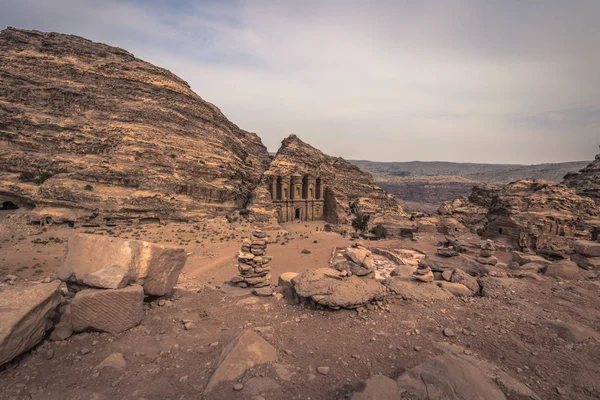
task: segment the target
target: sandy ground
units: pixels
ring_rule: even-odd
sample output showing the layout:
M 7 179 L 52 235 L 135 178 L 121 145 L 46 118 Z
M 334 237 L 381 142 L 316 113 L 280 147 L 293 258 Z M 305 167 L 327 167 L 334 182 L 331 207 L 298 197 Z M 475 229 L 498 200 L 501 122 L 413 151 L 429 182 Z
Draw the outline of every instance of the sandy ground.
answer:
M 455 344 L 476 356 L 494 363 L 530 387 L 542 399 L 600 399 L 600 343 L 594 339 L 572 344 L 544 325 L 544 321 L 558 319 L 600 330 L 600 287 L 596 279 L 563 282 L 546 276 L 538 280 L 510 279 L 510 289 L 497 298 L 454 299 L 442 301 L 414 302 L 388 296 L 384 308 L 360 313 L 350 310 L 332 311 L 300 306 L 290 299 L 261 298 L 221 285 L 236 273 L 235 257 L 241 240 L 252 229 L 251 225 L 212 220 L 199 224 L 136 225 L 105 228 L 75 228 L 51 226 L 45 230 L 24 224 L 17 213 L 0 222 L 0 276 L 14 273 L 22 280 L 38 280 L 51 275 L 57 268 L 69 237 L 81 232 L 137 238 L 163 243 L 181 245 L 193 253 L 185 267 L 179 286 L 166 305 L 147 304 L 142 325 L 121 334 L 83 333 L 58 343 L 45 341 L 0 372 L 0 399 L 243 399 L 259 395 L 266 399 L 342 399 L 363 379 L 380 373 L 394 378 L 404 371 L 440 353 L 439 342 Z M 273 256 L 273 283 L 282 272 L 325 266 L 334 247 L 347 245 L 351 242 L 338 234 L 321 231 L 322 223 L 300 224 L 285 224 L 289 240 L 269 245 L 268 253 Z M 245 388 L 237 393 L 230 383 L 223 384 L 211 394 L 203 397 L 202 393 L 223 347 L 244 329 L 254 329 L 278 350 L 278 363 L 251 368 L 241 380 Z M 382 247 L 434 251 L 441 235 L 424 235 L 417 241 L 392 239 L 376 243 Z M 122 352 L 128 362 L 124 371 L 95 370 L 97 364 L 113 352 Z M 196 328 L 187 332 L 181 320 L 194 320 Z M 320 366 L 330 366 L 331 371 L 326 377 L 315 371 Z M 456 337 L 444 337 L 443 328 L 454 328 Z M 508 260 L 510 253 L 498 252 L 500 260 Z

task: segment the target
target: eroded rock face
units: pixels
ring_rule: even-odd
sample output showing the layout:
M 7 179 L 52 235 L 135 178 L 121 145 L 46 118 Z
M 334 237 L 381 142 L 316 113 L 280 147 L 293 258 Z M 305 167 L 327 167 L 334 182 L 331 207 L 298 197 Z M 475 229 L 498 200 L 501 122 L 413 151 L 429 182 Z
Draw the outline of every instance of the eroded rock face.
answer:
M 520 180 L 496 189 L 489 189 L 484 191 L 480 188 L 475 188 L 473 193 L 480 192 L 480 196 L 474 196 L 472 201 L 464 199 L 460 201 L 460 207 L 443 206 L 439 212 L 463 223 L 472 230 L 478 232 L 485 238 L 494 238 L 503 237 L 520 250 L 547 250 L 567 252 L 575 238 L 591 238 L 593 233 L 600 225 L 600 210 L 591 198 L 580 195 L 565 185 L 542 181 Z
M 279 176 L 285 176 L 310 174 L 316 177 L 320 177 L 323 184 L 323 197 L 325 201 L 324 219 L 330 223 L 339 224 L 349 222 L 352 207 L 360 208 L 362 212 L 373 214 L 398 214 L 405 215 L 402 209 L 391 195 L 387 195 L 382 189 L 376 186 L 371 175 L 362 171 L 356 166 L 340 157 L 333 157 L 326 154 L 299 139 L 296 135 L 292 134 L 282 141 L 282 145 L 265 173 L 261 183 L 253 193 L 249 209 L 257 219 L 268 220 L 276 219 L 275 210 L 271 200 L 270 183 Z
M 37 204 L 86 209 L 114 216 L 172 218 L 194 218 L 243 208 L 269 162 L 268 152 L 257 135 L 242 130 L 228 120 L 217 107 L 205 101 L 192 91 L 187 83 L 170 72 L 136 58 L 127 51 L 74 36 L 8 28 L 0 33 L 1 75 L 0 101 L 3 105 L 0 115 L 0 191 L 17 194 Z M 22 172 L 34 173 L 34 179 L 51 177 L 40 184 L 18 181 Z
M 52 328 L 52 320 L 61 301 L 59 280 L 46 284 L 39 284 L 28 286 L 10 286 L 0 291 L 0 365 L 4 364 L 20 354 L 30 349 L 40 342 L 48 329 Z
M 79 332 L 89 329 L 112 333 L 118 333 L 134 327 L 140 323 L 143 313 L 143 305 L 144 293 L 141 286 L 130 286 L 125 288 L 112 290 L 110 289 L 103 290 L 99 289 L 86 289 L 78 292 L 71 302 L 71 315 L 73 330 Z
M 57 277 L 65 281 L 86 284 L 91 282 L 90 286 L 118 288 L 123 286 L 123 281 L 129 280 L 143 286 L 144 294 L 159 296 L 169 293 L 177 282 L 180 273 L 187 259 L 187 254 L 183 248 L 155 244 L 143 241 L 115 238 L 96 235 L 79 234 L 70 238 L 67 246 L 67 250 Z M 122 270 L 128 271 L 125 275 Z
M 277 352 L 275 348 L 256 333 L 247 330 L 243 332 L 224 348 L 217 363 L 217 367 L 210 379 L 205 389 L 205 394 L 210 392 L 223 382 L 236 380 L 242 376 L 246 371 L 253 366 L 277 361 Z
M 595 201 L 596 205 L 600 206 L 600 154 L 598 154 L 590 164 L 578 172 L 576 173 L 570 173 L 565 176 L 563 182 L 566 186 L 574 190 L 579 195 L 591 198 Z
M 364 279 L 354 276 L 346 277 L 342 277 L 338 271 L 329 268 L 308 269 L 292 279 L 295 291 L 299 296 L 309 298 L 318 303 L 335 309 L 342 308 L 355 308 L 375 300 L 381 300 L 385 295 L 385 289 L 380 283 L 373 279 Z

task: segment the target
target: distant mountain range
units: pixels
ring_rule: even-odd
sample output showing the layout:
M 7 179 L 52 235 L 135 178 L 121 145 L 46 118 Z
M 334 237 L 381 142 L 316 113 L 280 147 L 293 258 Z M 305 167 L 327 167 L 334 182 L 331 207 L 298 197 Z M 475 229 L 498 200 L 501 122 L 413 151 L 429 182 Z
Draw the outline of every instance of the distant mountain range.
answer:
M 362 170 L 372 174 L 377 184 L 385 190 L 404 202 L 405 207 L 432 211 L 444 201 L 463 196 L 467 196 L 470 192 L 472 187 L 479 184 L 504 184 L 521 179 L 534 179 L 560 182 L 567 173 L 578 171 L 585 167 L 590 161 L 579 161 L 530 165 L 508 164 L 489 164 L 415 161 L 409 162 L 380 162 L 361 160 L 350 160 Z

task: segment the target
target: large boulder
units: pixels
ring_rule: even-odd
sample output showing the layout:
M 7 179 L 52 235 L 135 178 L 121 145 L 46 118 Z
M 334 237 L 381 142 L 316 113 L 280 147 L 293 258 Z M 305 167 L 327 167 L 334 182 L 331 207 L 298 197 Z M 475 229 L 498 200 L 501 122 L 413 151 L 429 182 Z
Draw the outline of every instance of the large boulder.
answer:
M 317 269 L 310 269 L 301 273 L 292 280 L 296 292 L 299 296 L 309 298 L 318 303 L 335 309 L 342 308 L 355 308 L 375 300 L 381 300 L 385 295 L 385 289 L 380 283 L 373 279 L 362 279 L 355 276 L 343 277 L 335 270 L 328 268 L 321 268 Z
M 576 252 L 584 256 L 589 257 L 600 257 L 600 242 L 596 242 L 580 240 L 574 242 L 574 248 Z
M 369 254 L 370 253 L 366 248 L 358 247 L 348 247 L 344 252 L 344 256 L 349 260 L 359 265 L 361 265 Z
M 121 289 L 108 289 L 104 290 L 94 289 L 88 289 L 78 292 L 71 302 L 71 318 L 74 331 L 80 332 L 88 329 L 113 333 L 118 333 L 136 326 L 140 323 L 143 313 L 143 305 L 144 293 L 141 286 L 131 286 Z
M 479 263 L 475 260 L 465 255 L 461 254 L 455 257 L 441 257 L 437 255 L 428 255 L 419 262 L 419 265 L 430 267 L 433 272 L 443 272 L 447 270 L 459 269 L 464 271 L 473 276 L 479 276 L 487 274 L 489 272 L 489 268 L 485 265 Z
M 577 279 L 581 277 L 580 270 L 578 266 L 575 262 L 567 260 L 562 260 L 562 261 L 550 264 L 546 267 L 544 273 L 546 276 L 557 277 L 567 280 L 573 280 Z
M 473 291 L 463 284 L 459 283 L 455 283 L 444 281 L 438 281 L 437 285 L 457 297 L 470 297 L 474 295 Z
M 443 289 L 434 283 L 423 283 L 407 280 L 401 277 L 389 277 L 384 281 L 384 285 L 388 288 L 390 292 L 406 300 L 422 301 L 441 300 L 449 299 L 453 297 L 452 293 Z
M 579 254 L 574 254 L 569 258 L 574 262 L 581 268 L 588 270 L 600 270 L 600 257 L 586 257 Z
M 257 365 L 277 361 L 277 352 L 274 347 L 257 334 L 249 330 L 245 330 L 239 335 L 222 350 L 220 357 L 217 362 L 217 366 L 205 389 L 205 393 L 209 393 L 221 383 L 228 381 L 234 381 L 243 376 L 247 369 L 251 368 Z
M 450 282 L 455 283 L 461 284 L 467 287 L 471 291 L 471 295 L 474 295 L 478 293 L 480 289 L 480 286 L 476 278 L 459 269 L 455 269 L 452 274 Z
M 46 284 L 38 284 L 24 287 L 12 286 L 1 289 L 0 294 L 0 365 L 4 364 L 20 354 L 30 349 L 40 342 L 48 329 L 52 327 L 52 321 L 61 302 L 60 285 L 59 280 Z
M 183 248 L 155 244 L 143 241 L 124 239 L 94 235 L 79 234 L 69 239 L 66 253 L 63 259 L 61 267 L 57 275 L 60 279 L 83 284 L 87 282 L 93 286 L 107 288 L 117 288 L 128 280 L 143 286 L 144 292 L 148 295 L 162 296 L 170 292 L 177 282 L 180 273 L 187 259 L 187 254 Z M 123 271 L 128 271 L 125 276 Z

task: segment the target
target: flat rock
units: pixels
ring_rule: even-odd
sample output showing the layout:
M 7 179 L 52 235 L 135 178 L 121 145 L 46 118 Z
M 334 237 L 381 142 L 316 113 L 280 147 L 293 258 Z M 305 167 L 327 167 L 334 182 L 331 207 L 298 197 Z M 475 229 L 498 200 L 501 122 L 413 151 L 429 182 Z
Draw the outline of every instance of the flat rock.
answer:
M 419 265 L 428 266 L 435 272 L 442 272 L 449 270 L 459 269 L 463 270 L 471 275 L 478 276 L 484 275 L 488 273 L 489 269 L 486 265 L 478 263 L 477 261 L 463 254 L 461 254 L 455 257 L 441 257 L 437 255 L 428 255 L 420 261 Z
M 131 286 L 121 289 L 108 289 L 104 290 L 94 289 L 88 289 L 78 292 L 71 302 L 71 316 L 74 331 L 79 332 L 89 329 L 113 333 L 118 333 L 136 326 L 140 323 L 143 313 L 143 305 L 144 293 L 141 286 Z
M 83 283 L 84 277 L 110 267 L 117 265 L 127 270 L 131 281 L 143 286 L 144 292 L 149 295 L 161 296 L 169 293 L 177 282 L 180 273 L 187 259 L 187 254 L 183 248 L 155 244 L 143 241 L 84 234 L 79 234 L 70 238 L 67 246 L 67 250 L 60 269 L 56 276 L 62 280 Z
M 431 359 L 409 370 L 397 379 L 398 388 L 404 390 L 420 399 L 469 400 L 506 400 L 506 396 L 495 383 L 482 372 L 478 366 L 459 356 L 449 353 Z
M 600 242 L 596 242 L 580 240 L 574 242 L 574 248 L 577 253 L 589 257 L 600 257 Z
M 119 265 L 115 265 L 106 267 L 89 274 L 83 276 L 82 281 L 85 285 L 98 288 L 113 289 L 119 289 L 125 287 L 129 282 L 129 271 L 125 268 Z
M 352 400 L 396 400 L 400 399 L 400 392 L 397 384 L 394 380 L 382 375 L 375 375 L 367 380 L 359 383 L 358 386 L 350 398 Z
M 587 257 L 580 254 L 574 254 L 569 258 L 574 262 L 581 268 L 588 270 L 600 270 L 600 257 Z
M 566 323 L 559 320 L 549 320 L 541 322 L 558 333 L 558 336 L 567 341 L 575 343 L 579 343 L 585 341 L 586 339 L 593 338 L 600 340 L 600 334 L 591 328 L 584 325 L 573 323 Z
M 0 366 L 38 344 L 43 338 L 47 330 L 52 327 L 52 322 L 61 301 L 60 282 L 56 281 L 50 283 L 27 286 L 10 286 L 0 291 Z
M 302 297 L 307 297 L 320 304 L 334 308 L 355 308 L 375 300 L 381 300 L 385 295 L 385 289 L 380 283 L 373 279 L 362 279 L 355 276 L 345 277 L 340 277 L 338 272 L 330 268 L 321 268 L 317 269 L 310 269 L 301 273 L 292 280 L 296 293 Z
M 263 297 L 267 297 L 272 296 L 274 292 L 272 288 L 270 287 L 263 287 L 259 288 L 256 288 L 252 290 L 252 294 L 253 294 L 256 296 Z
M 441 288 L 435 284 L 425 284 L 416 282 L 412 282 L 399 277 L 390 277 L 385 280 L 384 284 L 390 291 L 406 300 L 425 301 L 450 299 L 454 296 L 449 292 Z
M 441 281 L 437 283 L 439 287 L 449 292 L 453 295 L 457 297 L 470 297 L 474 295 L 473 291 L 463 284 L 459 283 L 454 283 L 445 281 Z
M 552 262 L 540 256 L 533 254 L 529 254 L 516 251 L 512 253 L 512 259 L 520 265 L 531 263 L 535 263 L 543 265 L 547 265 Z
M 550 264 L 545 267 L 544 275 L 552 277 L 559 277 L 566 280 L 572 280 L 580 278 L 581 274 L 578 266 L 575 262 L 567 260 L 562 260 L 562 261 Z
M 359 265 L 362 265 L 366 257 L 368 256 L 369 252 L 366 248 L 356 247 L 349 247 L 343 253 L 346 258 L 351 261 Z
M 96 369 L 101 370 L 105 368 L 109 368 L 118 370 L 122 370 L 126 368 L 127 364 L 125 359 L 122 353 L 113 353 L 105 358 L 101 363 L 96 366 Z
M 205 389 L 205 393 L 209 393 L 222 382 L 230 381 L 234 381 L 243 376 L 247 369 L 257 365 L 277 361 L 277 353 L 276 349 L 257 334 L 249 330 L 245 330 L 223 349 L 217 362 L 217 366 Z

